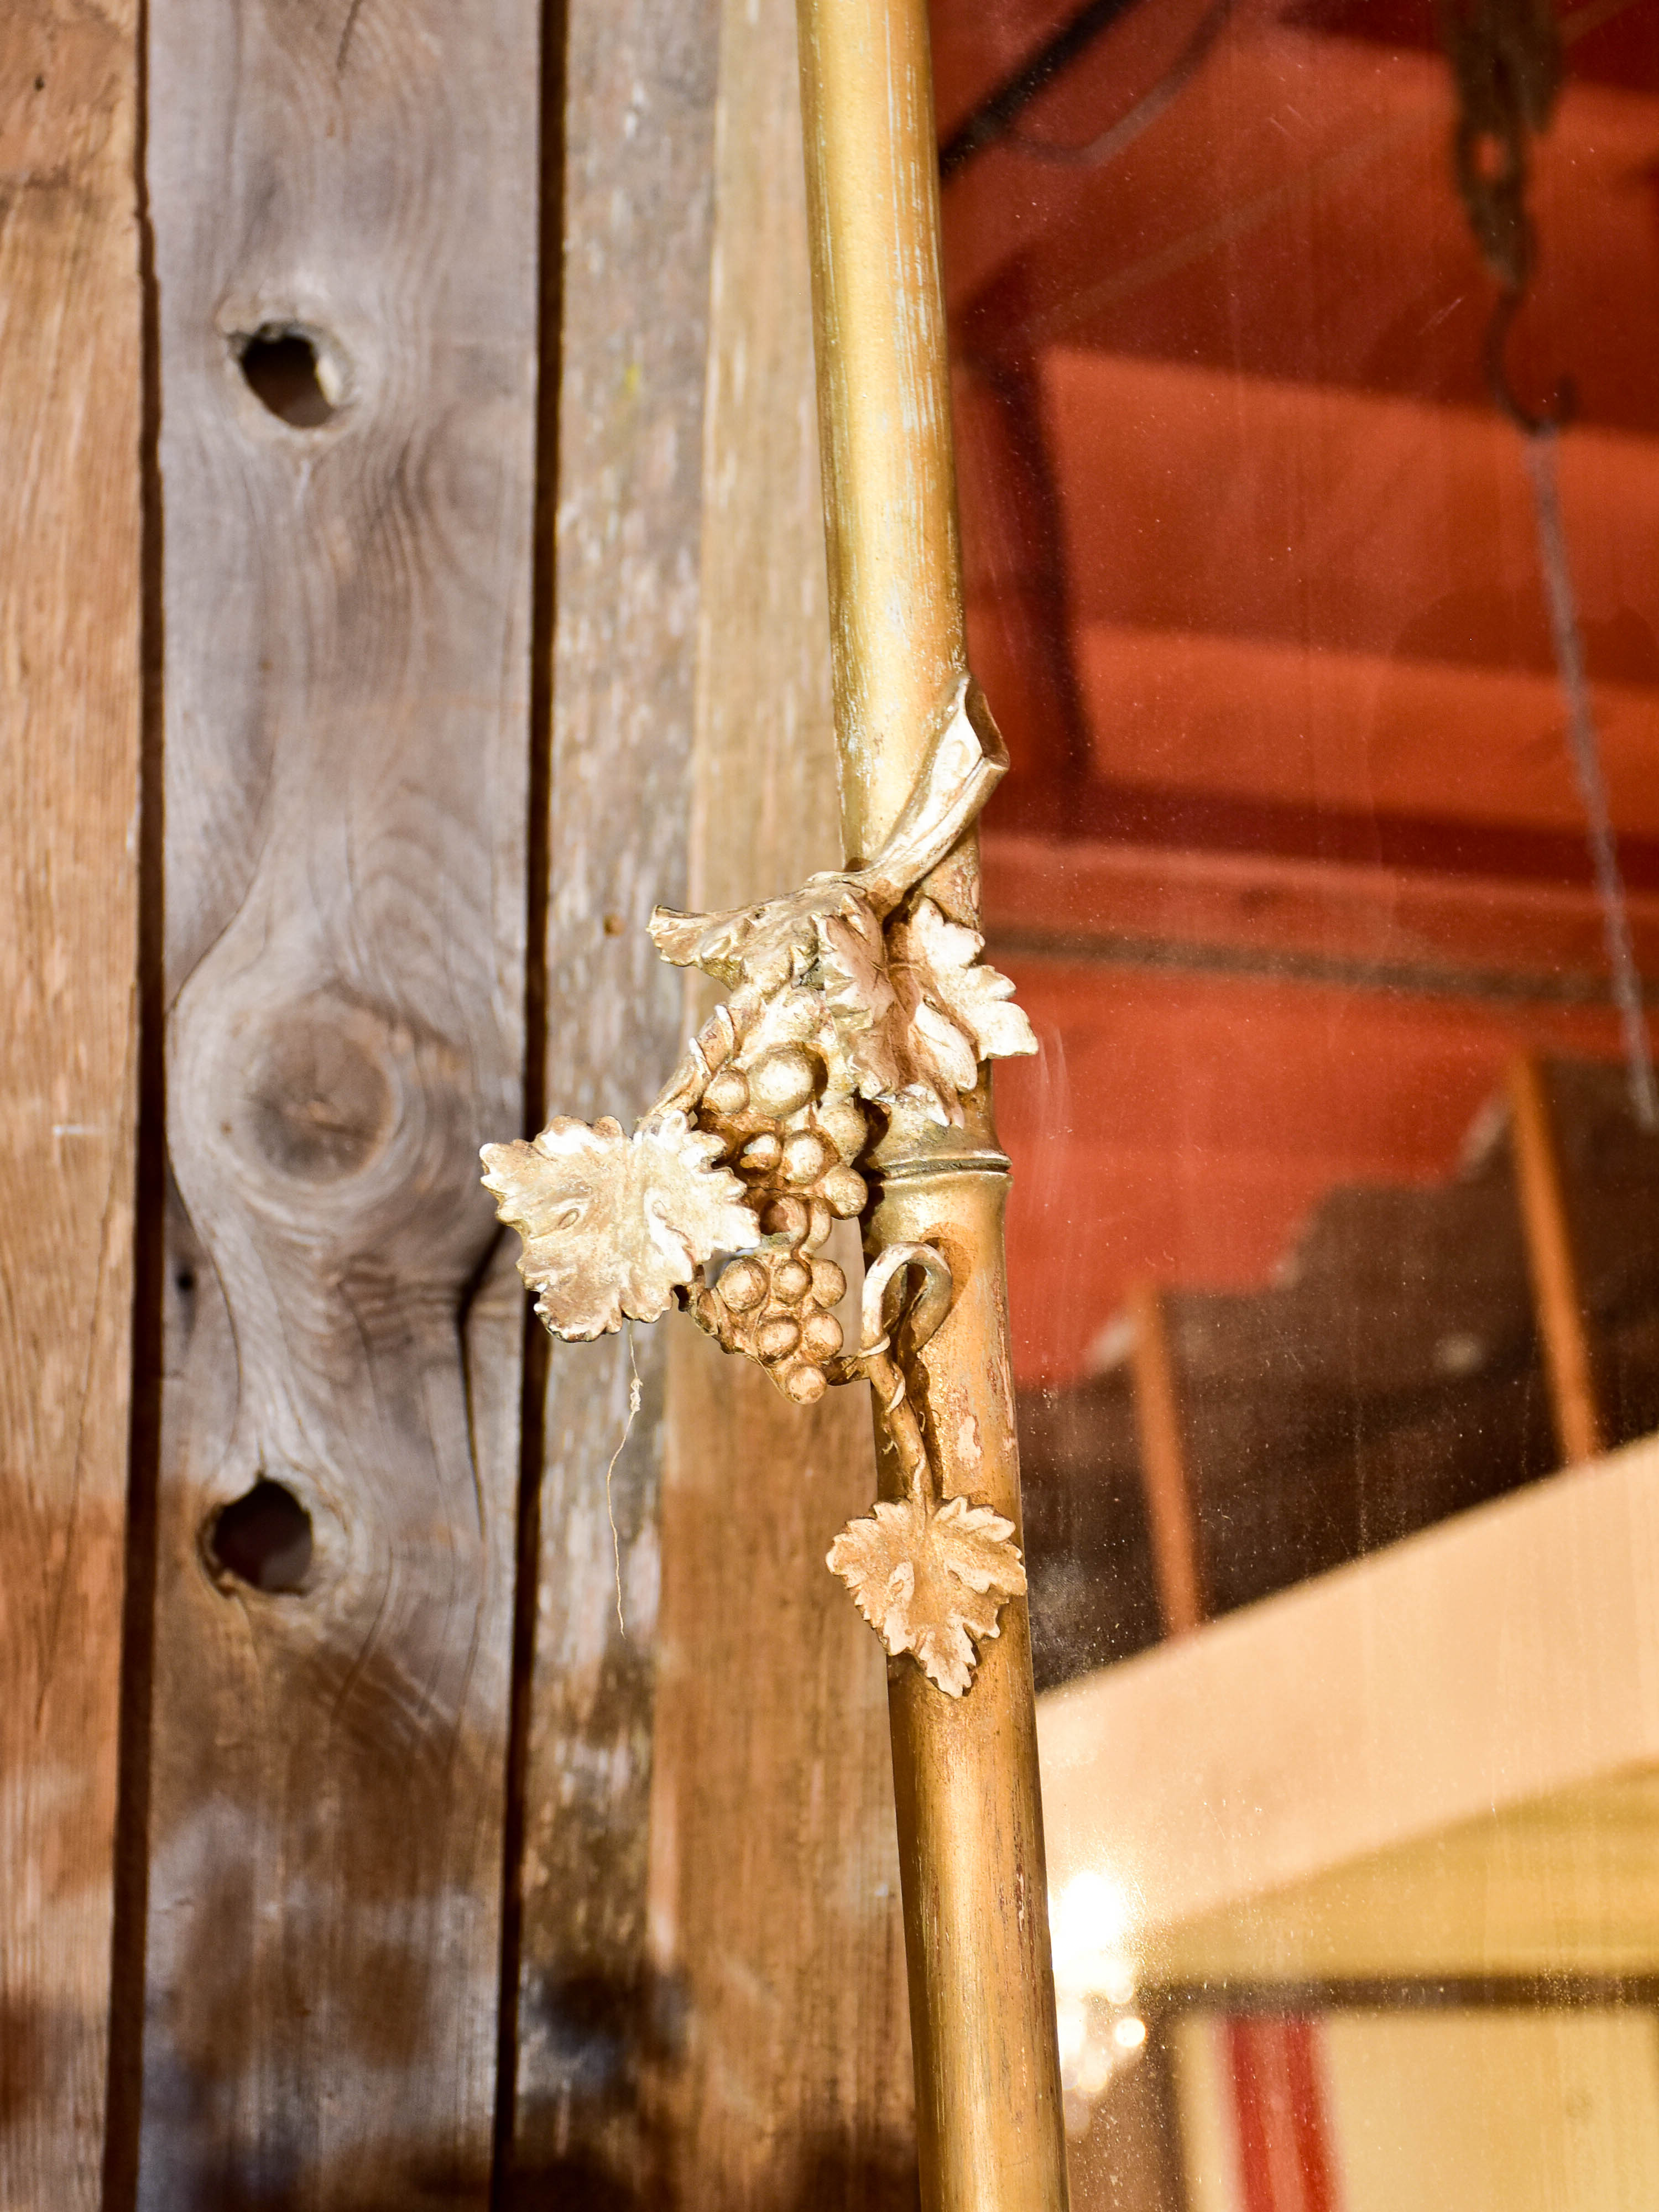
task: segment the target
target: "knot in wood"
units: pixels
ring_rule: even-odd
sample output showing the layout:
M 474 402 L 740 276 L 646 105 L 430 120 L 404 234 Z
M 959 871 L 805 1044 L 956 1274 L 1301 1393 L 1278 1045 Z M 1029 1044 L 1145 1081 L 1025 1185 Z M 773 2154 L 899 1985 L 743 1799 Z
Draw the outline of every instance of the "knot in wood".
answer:
M 331 1183 L 362 1171 L 386 1146 L 397 1118 L 397 1088 L 389 1067 L 386 1025 L 367 1009 L 316 996 L 279 1014 L 254 1044 L 246 1091 L 248 1135 L 264 1160 L 286 1177 L 309 1183 Z

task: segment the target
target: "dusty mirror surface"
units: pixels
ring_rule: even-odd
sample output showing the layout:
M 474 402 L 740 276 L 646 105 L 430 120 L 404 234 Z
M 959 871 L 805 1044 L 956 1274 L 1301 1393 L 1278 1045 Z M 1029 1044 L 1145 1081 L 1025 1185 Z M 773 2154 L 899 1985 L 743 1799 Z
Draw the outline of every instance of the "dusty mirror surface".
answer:
M 1075 2203 L 1224 2212 L 1398 2205 L 1638 2206 L 1659 2181 L 1658 1710 L 1650 1694 L 1659 1418 L 1659 1168 L 1640 978 L 1659 958 L 1659 16 L 1643 1 L 1570 9 L 1152 0 L 1116 8 L 937 3 L 934 11 L 971 649 L 1014 758 L 983 846 L 988 955 L 1013 977 L 1042 1049 L 998 1073 L 1000 1123 L 1016 1167 L 1009 1229 L 1028 1551 Z

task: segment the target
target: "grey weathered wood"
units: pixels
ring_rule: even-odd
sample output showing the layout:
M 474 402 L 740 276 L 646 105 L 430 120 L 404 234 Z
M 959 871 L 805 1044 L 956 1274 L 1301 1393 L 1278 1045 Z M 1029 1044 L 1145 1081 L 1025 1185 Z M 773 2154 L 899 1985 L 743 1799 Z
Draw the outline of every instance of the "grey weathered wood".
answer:
M 104 2111 L 130 1360 L 137 994 L 141 315 L 133 155 L 137 51 L 133 7 L 21 0 L 0 16 L 0 2206 L 88 2212 L 99 2202 Z
M 643 927 L 654 902 L 684 902 L 695 657 L 716 0 L 572 0 L 568 9 L 549 938 L 547 1094 L 551 1110 L 633 1119 L 665 1079 L 683 1042 L 681 979 L 657 959 Z M 646 2191 L 650 2171 L 636 2089 L 648 2021 L 644 1911 L 664 1349 L 661 1332 L 641 1331 L 636 1346 L 645 1402 L 611 1485 L 627 1629 L 619 1627 L 605 1476 L 626 1421 L 629 1355 L 624 1340 L 550 1348 L 536 1654 L 526 1765 L 526 1831 L 514 2167 L 526 2199 L 598 2176 L 611 2189 Z
M 851 2212 L 913 2202 L 916 2187 L 911 2070 L 884 1654 L 823 1559 L 833 1535 L 877 1495 L 868 1392 L 856 1386 L 805 1410 L 681 1322 L 669 1337 L 662 1587 L 652 1809 L 651 1967 L 674 2000 L 653 2084 L 666 2197 L 745 2212 L 793 2204 Z M 693 904 L 719 910 L 781 891 L 841 861 L 795 16 L 792 0 L 724 0 L 721 27 L 691 861 Z M 855 1273 L 857 1238 L 837 1255 Z
M 520 1310 L 477 1176 L 477 1145 L 520 1125 L 535 355 L 538 14 L 532 2 L 154 0 L 149 175 L 160 276 L 165 521 L 168 1139 L 179 1203 L 172 1249 L 156 1631 L 142 2202 L 149 2208 L 483 2203 L 489 2188 Z M 215 1515 L 264 1474 L 310 1511 L 314 1556 L 300 1589 L 276 1595 L 210 1567 Z M 320 427 L 296 427 L 261 404 L 237 364 L 246 333 L 295 324 L 313 331 L 337 410 Z

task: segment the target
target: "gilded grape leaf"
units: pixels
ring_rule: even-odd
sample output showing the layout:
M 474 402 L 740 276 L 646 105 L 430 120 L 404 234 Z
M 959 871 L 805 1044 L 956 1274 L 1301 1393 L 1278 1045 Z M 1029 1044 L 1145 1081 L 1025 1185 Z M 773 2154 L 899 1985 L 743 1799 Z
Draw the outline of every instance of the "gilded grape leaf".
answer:
M 650 926 L 659 951 L 672 962 L 696 965 L 752 997 L 741 1012 L 745 1052 L 756 1049 L 770 1008 L 809 993 L 820 1011 L 815 1042 L 830 1071 L 831 1090 L 852 1091 L 891 1112 L 904 1105 L 935 1122 L 960 1122 L 959 1095 L 974 1089 L 981 1060 L 1036 1051 L 1037 1043 L 1024 1013 L 1012 1003 L 1012 982 L 980 961 L 984 939 L 973 930 L 949 921 L 931 900 L 922 899 L 909 919 L 891 923 L 884 938 L 880 917 L 848 877 L 825 876 L 791 896 L 724 915 L 688 917 L 658 910 Z M 666 1096 L 677 1096 L 698 1071 L 689 1061 Z
M 1000 1607 L 1008 1597 L 1024 1593 L 1027 1583 L 1018 1549 L 1011 1540 L 1014 1524 L 989 1509 L 952 1496 L 936 1510 L 915 1497 L 875 1504 L 871 1516 L 855 1520 L 835 1540 L 827 1563 L 843 1581 L 890 1656 L 912 1651 L 929 1677 L 949 1695 L 959 1698 L 969 1687 L 978 1657 L 975 1642 L 996 1637 Z
M 775 992 L 800 979 L 820 957 L 825 927 L 843 920 L 872 935 L 879 957 L 881 926 L 851 879 L 845 873 L 826 872 L 812 877 L 799 890 L 749 907 L 714 915 L 689 915 L 662 908 L 654 908 L 647 927 L 659 954 L 673 965 L 696 967 L 730 988 L 751 987 L 762 993 Z
M 1038 1044 L 1026 1014 L 1012 1002 L 1013 981 L 981 961 L 985 940 L 977 932 L 948 920 L 933 901 L 923 898 L 909 919 L 893 928 L 893 970 L 900 996 L 910 1011 L 912 1023 L 943 1076 L 962 1092 L 973 1088 L 980 1060 L 1036 1053 Z
M 483 1146 L 484 1184 L 497 1199 L 497 1212 L 525 1241 L 519 1267 L 527 1286 L 538 1292 L 537 1310 L 554 1333 L 568 1340 L 588 1340 L 617 1328 L 624 1315 L 646 1322 L 659 1317 L 715 1249 L 740 1250 L 757 1242 L 761 1231 L 736 1175 L 712 1164 L 723 1149 L 722 1139 L 692 1129 L 685 1115 L 674 1110 L 641 1125 L 631 1139 L 608 1116 L 592 1125 L 558 1116 L 535 1139 Z
M 848 1085 L 872 1102 L 890 1104 L 912 1075 L 903 1056 L 901 1012 L 888 972 L 885 945 L 879 924 L 867 908 L 863 915 L 825 921 L 821 933 L 822 949 L 817 973 L 825 996 Z

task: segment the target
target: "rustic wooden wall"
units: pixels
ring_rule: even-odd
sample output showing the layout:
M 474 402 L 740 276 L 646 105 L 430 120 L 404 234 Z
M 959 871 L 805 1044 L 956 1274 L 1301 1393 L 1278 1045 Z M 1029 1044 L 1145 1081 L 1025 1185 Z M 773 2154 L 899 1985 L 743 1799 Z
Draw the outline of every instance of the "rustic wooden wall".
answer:
M 8 1895 L 0 1922 L 0 2204 L 360 2212 L 385 2204 L 878 2205 L 913 2192 L 908 2043 L 880 1653 L 822 1564 L 830 1537 L 874 1490 L 864 1392 L 804 1414 L 682 1327 L 549 1353 L 529 1363 L 514 1255 L 477 1183 L 476 1147 L 540 1110 L 637 1112 L 674 1060 L 693 1000 L 643 934 L 653 903 L 744 900 L 838 858 L 793 13 L 787 0 L 574 0 L 544 49 L 537 0 L 300 9 L 287 0 L 151 0 L 145 150 L 137 17 L 37 0 L 0 33 L 0 312 L 11 342 L 5 416 L 6 644 L 0 871 L 20 921 L 0 950 L 9 1050 L 2 1434 Z M 141 1065 L 154 1069 L 156 1160 L 137 1340 L 161 1425 L 142 1431 L 127 1532 L 136 1103 Z M 112 2131 L 104 2124 L 118 1749 L 125 1785 Z M 149 701 L 150 940 L 140 948 L 141 738 Z M 125 1550 L 133 1552 L 125 1736 L 118 1745 Z M 605 1492 L 636 1356 L 644 1401 Z
M 694 678 L 715 48 L 714 0 L 568 0 L 561 217 L 546 249 L 560 257 L 561 319 L 553 594 L 545 1091 L 549 1110 L 633 1119 L 660 1087 L 682 1045 L 680 980 L 658 960 L 643 927 L 653 902 L 684 901 Z M 639 2112 L 640 2071 L 653 2021 L 643 1945 L 665 1337 L 663 1329 L 640 1332 L 635 1350 L 644 1401 L 606 1493 L 605 1471 L 624 1434 L 631 1370 L 629 1340 L 549 1349 L 533 1666 L 526 1732 L 515 2107 L 510 2150 L 514 2200 L 606 2203 L 647 2189 L 650 2166 Z
M 510 1255 L 477 1182 L 477 1145 L 521 1123 L 540 10 L 531 0 L 298 8 L 287 0 L 152 0 L 149 171 L 160 285 L 166 648 L 166 871 L 171 1228 L 156 1625 L 141 2204 L 156 2209 L 484 2203 L 490 2184 L 521 1326 Z M 309 1515 L 311 1547 L 220 1541 L 216 1516 L 265 1479 Z
M 764 1376 L 682 1327 L 669 1340 L 662 1586 L 651 1837 L 650 1956 L 672 2031 L 658 2052 L 657 2097 L 666 2200 L 737 2212 L 880 2212 L 915 2201 L 912 2087 L 883 1653 L 823 1562 L 830 1540 L 876 1493 L 868 1391 L 837 1390 L 811 1410 L 788 1404 Z M 841 860 L 794 10 L 789 0 L 726 0 L 721 10 L 690 884 L 695 906 L 715 911 L 782 891 Z M 687 1020 L 710 1011 L 714 993 L 691 992 Z M 858 1242 L 850 1232 L 838 1255 L 856 1280 Z
M 576 2191 L 575 2201 L 769 2206 L 872 2203 L 910 2182 L 908 2058 L 881 1656 L 822 1565 L 830 1537 L 874 1492 L 863 1392 L 804 1415 L 680 1327 L 639 1334 L 643 1405 L 605 1495 L 605 1470 L 623 1435 L 630 1368 L 627 1343 L 552 1348 L 527 1773 L 515 2186 Z M 672 1066 L 696 1001 L 655 958 L 641 927 L 653 901 L 720 904 L 781 889 L 839 858 L 793 22 L 787 0 L 664 14 L 645 0 L 625 16 L 573 10 L 568 66 L 550 896 L 548 1104 L 581 1114 L 640 1111 Z
M 0 16 L 0 2205 L 83 2210 L 98 2203 L 102 2157 L 129 1391 L 137 1018 L 141 305 L 137 193 L 135 9 L 125 1 L 27 0 Z

